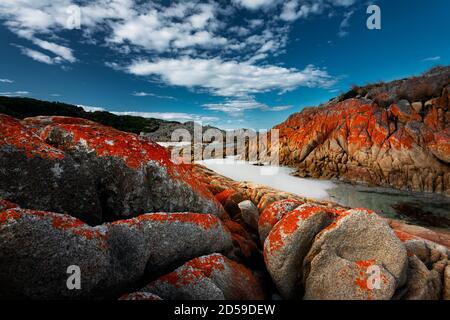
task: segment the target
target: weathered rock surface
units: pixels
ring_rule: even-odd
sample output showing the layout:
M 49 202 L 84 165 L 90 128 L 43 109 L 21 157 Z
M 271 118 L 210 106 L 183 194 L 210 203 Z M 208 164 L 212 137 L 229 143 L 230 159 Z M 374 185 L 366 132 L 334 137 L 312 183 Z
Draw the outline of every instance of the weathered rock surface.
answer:
M 142 278 L 164 273 L 189 260 L 198 256 L 215 252 L 227 252 L 232 248 L 231 235 L 216 216 L 205 214 L 179 213 L 155 213 L 142 215 L 137 218 L 92 227 L 71 216 L 48 212 L 13 208 L 1 210 L 0 216 L 0 297 L 41 299 L 94 298 L 110 297 L 124 292 L 135 287 Z M 68 278 L 67 269 L 71 265 L 79 266 L 81 273 L 81 290 L 68 290 L 66 283 Z
M 355 209 L 339 213 L 335 221 L 320 232 L 317 236 L 309 252 L 304 261 L 303 271 L 303 277 L 305 285 L 305 299 L 391 299 L 396 289 L 404 284 L 406 280 L 407 260 L 406 249 L 386 222 L 371 211 Z M 371 284 L 371 274 L 374 269 L 380 277 L 379 288 L 375 289 Z
M 280 163 L 298 168 L 298 176 L 330 179 L 339 178 L 343 180 L 383 186 L 390 186 L 400 189 L 444 193 L 450 195 L 450 130 L 449 125 L 450 113 L 449 108 L 450 86 L 447 79 L 447 86 L 443 88 L 441 96 L 433 98 L 418 111 L 407 100 L 400 100 L 386 108 L 369 99 L 357 98 L 335 101 L 316 108 L 308 108 L 299 113 L 293 114 L 284 122 L 274 128 L 279 130 L 280 142 Z
M 245 223 L 249 226 L 254 229 L 258 229 L 259 211 L 257 207 L 253 204 L 253 202 L 249 200 L 246 200 L 239 203 L 238 206 L 241 212 L 241 215 Z
M 297 207 L 304 203 L 300 201 L 295 199 L 285 199 L 273 203 L 265 208 L 261 214 L 259 218 L 258 224 L 258 228 L 260 239 L 263 245 L 269 233 L 272 229 L 275 224 L 287 213 L 293 210 Z
M 401 298 L 408 300 L 439 300 L 441 295 L 442 286 L 441 275 L 435 270 L 428 270 L 424 263 L 420 259 L 413 255 L 414 256 L 409 257 L 409 262 L 408 281 L 406 290 L 407 290 L 406 294 Z
M 144 287 L 140 292 L 150 292 L 159 296 L 164 299 L 181 300 L 221 300 L 225 299 L 238 300 L 244 300 L 248 299 L 255 300 L 264 299 L 265 296 L 259 281 L 252 273 L 249 269 L 219 254 L 214 254 L 197 258 L 188 262 L 174 271 L 161 277 L 157 280 Z
M 450 300 L 450 264 L 448 264 L 445 269 L 444 274 L 444 286 L 443 299 L 448 300 Z
M 203 183 L 197 181 L 185 165 L 176 165 L 171 162 L 168 152 L 163 148 L 147 139 L 100 125 L 84 119 L 60 117 L 42 117 L 30 118 L 20 121 L 5 115 L 0 115 L 0 197 L 17 203 L 23 207 L 70 214 L 92 224 L 133 216 L 145 212 L 178 212 L 188 211 L 206 213 L 222 214 L 223 210 Z
M 305 204 L 285 214 L 270 232 L 264 244 L 264 256 L 267 268 L 273 279 L 282 297 L 286 299 L 294 299 L 302 296 L 301 288 L 303 260 L 308 252 L 316 235 L 333 221 L 334 213 L 325 207 L 309 204 Z

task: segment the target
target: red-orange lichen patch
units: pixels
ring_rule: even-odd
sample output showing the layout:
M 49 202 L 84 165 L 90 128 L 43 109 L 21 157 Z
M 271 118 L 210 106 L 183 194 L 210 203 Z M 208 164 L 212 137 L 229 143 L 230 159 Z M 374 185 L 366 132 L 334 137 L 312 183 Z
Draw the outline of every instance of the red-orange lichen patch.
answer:
M 11 220 L 16 220 L 22 217 L 22 213 L 18 210 L 11 209 L 7 210 L 0 212 L 0 224 L 2 224 Z
M 192 260 L 188 262 L 177 270 L 161 277 L 157 280 L 169 283 L 173 285 L 178 288 L 194 282 L 200 278 L 205 277 L 209 279 L 214 271 L 223 271 L 225 268 L 225 261 L 223 256 L 216 254 L 212 255 L 198 258 Z
M 269 241 L 269 249 L 273 252 L 279 250 L 284 244 L 284 239 L 288 237 L 298 229 L 300 221 L 305 220 L 317 213 L 322 212 L 333 215 L 334 213 L 321 206 L 303 206 L 305 207 L 298 208 L 286 214 L 281 221 L 276 224 L 270 233 L 268 237 Z
M 194 224 L 206 230 L 216 227 L 220 223 L 218 218 L 216 216 L 209 214 L 187 213 L 151 213 L 145 214 L 132 219 L 116 221 L 112 224 L 126 224 L 131 226 L 135 225 L 135 226 L 139 227 L 141 222 L 146 221 L 155 221 L 163 223 L 173 223 L 177 222 Z
M 264 226 L 273 227 L 285 214 L 293 210 L 294 206 L 299 206 L 303 204 L 303 202 L 295 199 L 286 199 L 277 201 L 269 205 L 261 214 L 257 225 Z
M 215 199 L 220 203 L 223 205 L 225 205 L 226 201 L 234 194 L 236 193 L 235 190 L 231 189 L 227 189 L 215 195 Z
M 40 137 L 24 126 L 23 126 L 21 122 L 11 117 L 0 114 L 0 147 L 7 145 L 11 145 L 20 150 L 22 150 L 27 158 L 36 157 L 36 156 L 49 159 L 60 159 L 64 158 L 64 154 L 61 150 L 54 148 L 43 141 Z
M 104 234 L 97 230 L 87 225 L 83 222 L 75 218 L 69 216 L 59 215 L 55 215 L 52 219 L 52 225 L 56 228 L 62 230 L 66 230 L 71 232 L 75 235 L 81 236 L 89 240 L 95 238 L 99 239 L 104 238 Z
M 47 138 L 55 127 L 70 134 L 72 138 L 71 142 L 66 141 L 64 148 L 71 149 L 81 145 L 93 150 L 99 157 L 108 156 L 117 157 L 123 159 L 129 168 L 137 168 L 146 163 L 152 160 L 157 162 L 169 168 L 173 166 L 167 150 L 157 144 L 135 134 L 123 132 L 112 128 L 100 125 L 59 124 L 55 124 L 47 127 L 41 134 L 42 137 Z
M 126 165 L 133 169 L 137 169 L 151 161 L 155 162 L 165 169 L 172 178 L 180 180 L 188 184 L 197 192 L 207 198 L 213 199 L 212 195 L 205 184 L 200 181 L 192 172 L 192 166 L 185 164 L 181 164 L 177 165 L 172 162 L 168 150 L 148 139 L 134 134 L 117 130 L 113 128 L 100 125 L 89 121 L 85 123 L 81 119 L 73 118 L 57 118 L 53 124 L 47 125 L 40 135 L 45 140 L 49 139 L 54 131 L 61 131 L 70 135 L 70 139 L 64 139 L 64 143 L 60 147 L 66 150 L 70 150 L 78 148 L 86 148 L 95 152 L 97 156 L 102 157 L 108 156 L 123 159 Z
M 394 230 L 395 235 L 403 242 L 407 242 L 407 241 L 416 239 L 418 238 L 410 234 L 400 230 Z
M 360 269 L 359 274 L 359 278 L 358 276 L 355 280 L 355 285 L 357 285 L 359 289 L 365 292 L 366 292 L 368 300 L 372 300 L 372 292 L 371 294 L 372 289 L 370 288 L 368 283 L 369 281 L 368 274 L 366 273 L 368 268 L 373 265 L 375 265 L 376 260 L 374 259 L 368 259 L 370 260 L 365 260 L 355 261 L 355 265 Z
M 19 206 L 9 201 L 2 199 L 0 199 L 0 210 L 4 210 L 13 208 L 17 208 Z

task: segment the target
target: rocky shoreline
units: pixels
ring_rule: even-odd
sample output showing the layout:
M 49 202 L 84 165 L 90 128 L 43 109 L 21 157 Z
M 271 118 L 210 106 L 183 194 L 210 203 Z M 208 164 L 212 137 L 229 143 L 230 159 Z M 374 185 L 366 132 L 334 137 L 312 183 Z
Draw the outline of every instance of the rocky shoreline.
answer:
M 404 190 L 432 192 L 450 195 L 450 110 L 450 67 L 442 67 L 419 76 L 401 80 L 355 88 L 346 94 L 316 108 L 306 108 L 301 112 L 293 114 L 284 122 L 273 128 L 279 130 L 280 142 L 280 164 L 296 167 L 298 176 L 328 179 L 337 179 L 376 186 L 386 186 Z
M 171 162 L 167 150 L 137 135 L 123 132 L 82 119 L 59 117 L 37 117 L 20 120 L 0 114 L 0 261 L 0 299 L 126 299 L 133 300 L 186 299 L 450 299 L 449 232 L 427 229 L 381 218 L 374 211 L 341 207 L 334 203 L 304 198 L 248 182 L 236 182 L 198 165 L 179 165 Z M 69 290 L 67 286 L 69 266 L 78 266 L 81 272 L 81 289 Z

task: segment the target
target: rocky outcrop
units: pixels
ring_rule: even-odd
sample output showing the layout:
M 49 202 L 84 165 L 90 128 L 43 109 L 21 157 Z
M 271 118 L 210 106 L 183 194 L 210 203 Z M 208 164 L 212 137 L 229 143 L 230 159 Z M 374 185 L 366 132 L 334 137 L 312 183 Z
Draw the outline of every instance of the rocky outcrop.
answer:
M 172 164 L 168 152 L 157 144 L 136 135 L 119 131 L 84 119 L 60 117 L 42 117 L 30 118 L 20 121 L 4 115 L 0 115 L 0 173 L 0 197 L 15 202 L 24 207 L 70 214 L 92 224 L 134 216 L 144 212 L 166 212 L 187 211 L 220 214 L 224 211 L 203 184 L 194 179 L 188 166 Z
M 179 300 L 262 300 L 265 296 L 262 287 L 259 281 L 252 273 L 249 269 L 219 254 L 200 257 L 188 262 L 171 273 L 167 274 L 152 282 L 138 292 L 145 293 L 153 293 L 165 299 Z
M 56 213 L 15 208 L 3 209 L 0 213 L 0 293 L 0 297 L 44 299 L 82 298 L 97 298 L 112 297 L 136 286 L 143 279 L 164 273 L 193 258 L 206 254 L 217 252 L 228 252 L 232 249 L 231 234 L 216 216 L 205 214 L 181 213 L 154 213 L 142 215 L 134 219 L 124 220 L 92 227 L 73 217 Z M 66 283 L 68 277 L 67 270 L 71 265 L 79 268 L 81 276 L 81 290 L 68 290 Z
M 450 196 L 450 113 L 449 108 L 450 86 L 447 78 L 447 85 L 441 88 L 438 96 L 426 101 L 411 101 L 399 99 L 385 107 L 380 105 L 378 100 L 359 97 L 337 99 L 317 108 L 308 108 L 299 113 L 293 114 L 286 121 L 273 128 L 279 130 L 280 142 L 280 163 L 298 168 L 297 174 L 302 177 L 309 177 L 329 179 L 336 178 L 346 181 L 394 187 L 399 189 L 443 193 Z
M 214 299 L 263 299 L 271 296 L 289 299 L 438 299 L 448 297 L 449 285 L 448 277 L 449 253 L 446 233 L 407 225 L 381 218 L 374 212 L 363 209 L 344 208 L 334 203 L 303 198 L 265 186 L 233 181 L 201 166 L 178 165 L 171 162 L 165 150 L 150 141 L 81 119 L 54 117 L 40 117 L 21 121 L 5 116 L 0 116 L 0 276 L 0 298 L 43 299 L 116 299 L 129 300 Z M 78 274 L 80 287 L 74 288 Z M 41 208 L 56 208 L 60 211 Z
M 213 193 L 224 195 L 239 192 L 259 208 L 259 235 L 263 244 L 265 265 L 277 289 L 275 294 L 288 299 L 442 299 L 448 291 L 448 279 L 446 284 L 445 272 L 450 254 L 446 230 L 433 230 L 379 217 L 375 212 L 363 209 L 349 209 L 330 202 L 318 202 L 314 200 L 301 198 L 291 194 L 279 192 L 269 187 L 232 181 L 200 166 L 194 169 L 203 177 L 207 176 L 211 182 Z

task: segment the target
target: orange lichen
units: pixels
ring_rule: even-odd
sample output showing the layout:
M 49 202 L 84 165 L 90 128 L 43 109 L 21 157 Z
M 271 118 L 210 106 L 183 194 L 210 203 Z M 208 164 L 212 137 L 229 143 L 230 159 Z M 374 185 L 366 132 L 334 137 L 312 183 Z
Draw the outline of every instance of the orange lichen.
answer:
M 22 213 L 18 210 L 11 209 L 7 210 L 0 212 L 0 224 L 2 224 L 11 220 L 16 220 L 22 217 Z
M 407 242 L 408 241 L 417 238 L 410 234 L 400 230 L 394 230 L 395 235 L 403 242 Z
M 120 131 L 113 128 L 94 124 L 87 125 L 63 123 L 65 124 L 54 124 L 47 127 L 40 135 L 47 140 L 55 128 L 71 134 L 71 141 L 65 141 L 64 149 L 72 149 L 79 146 L 86 147 L 96 152 L 97 156 L 101 157 L 106 156 L 117 157 L 123 159 L 129 168 L 137 168 L 146 163 L 153 160 L 167 167 L 173 166 L 168 153 L 166 149 L 151 141 L 135 134 Z
M 367 273 L 367 269 L 372 266 L 375 265 L 376 261 L 375 259 L 370 259 L 368 260 L 364 260 L 356 261 L 354 262 L 356 266 L 360 269 L 359 274 L 359 278 L 358 276 L 355 280 L 355 285 L 357 285 L 360 290 L 364 291 L 367 295 L 367 299 L 370 300 L 372 299 L 372 288 L 370 288 L 368 284 L 369 278 Z
M 305 220 L 317 213 L 324 212 L 328 214 L 334 214 L 334 213 L 321 206 L 306 206 L 294 210 L 286 214 L 281 221 L 277 223 L 270 233 L 268 237 L 269 243 L 269 249 L 273 252 L 279 250 L 284 244 L 284 239 L 288 237 L 298 229 L 300 221 Z
M 226 259 L 220 255 L 215 254 L 213 255 L 207 256 L 194 259 L 188 262 L 176 271 L 170 273 L 159 278 L 158 281 L 166 282 L 171 284 L 178 288 L 194 282 L 200 278 L 205 277 L 209 279 L 214 271 L 223 271 L 225 268 L 224 264 Z
M 227 189 L 215 195 L 215 199 L 220 203 L 223 205 L 225 205 L 226 201 L 234 194 L 236 193 L 235 190 L 231 189 Z
M 261 227 L 263 226 L 272 227 L 287 213 L 292 210 L 295 206 L 299 206 L 303 204 L 303 202 L 298 200 L 292 199 L 286 199 L 277 201 L 269 205 L 261 214 L 258 223 Z
M 38 157 L 50 159 L 60 159 L 64 158 L 64 153 L 61 151 L 45 143 L 40 137 L 24 126 L 23 126 L 21 122 L 11 117 L 0 114 L 0 148 L 5 145 L 10 145 L 24 152 L 24 153 L 27 158 Z
M 206 230 L 216 227 L 219 223 L 219 219 L 215 216 L 210 214 L 184 213 L 151 213 L 149 214 L 144 214 L 132 219 L 115 221 L 113 224 L 128 224 L 126 225 L 141 227 L 141 222 L 148 221 L 155 221 L 163 223 L 173 223 L 177 222 L 188 223 L 194 224 Z

